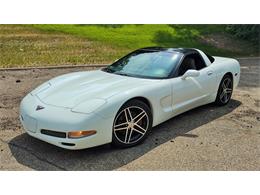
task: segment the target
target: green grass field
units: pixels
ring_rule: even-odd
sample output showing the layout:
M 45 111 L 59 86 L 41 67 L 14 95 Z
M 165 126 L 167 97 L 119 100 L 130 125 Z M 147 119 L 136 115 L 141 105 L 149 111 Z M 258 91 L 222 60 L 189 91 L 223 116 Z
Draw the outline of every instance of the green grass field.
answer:
M 192 47 L 201 49 L 213 55 L 229 56 L 233 57 L 246 56 L 254 56 L 259 55 L 258 51 L 258 47 L 244 41 L 238 40 L 226 33 L 223 25 L 165 25 L 160 25 L 0 25 L 0 67 L 16 67 L 39 66 L 61 65 L 68 64 L 72 65 L 79 64 L 90 64 L 109 63 L 131 51 L 142 47 L 153 46 L 178 47 Z

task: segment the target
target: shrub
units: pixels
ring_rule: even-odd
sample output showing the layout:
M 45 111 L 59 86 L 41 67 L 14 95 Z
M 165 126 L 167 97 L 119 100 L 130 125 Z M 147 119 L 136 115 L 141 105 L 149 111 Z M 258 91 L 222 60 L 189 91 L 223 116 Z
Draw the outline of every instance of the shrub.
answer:
M 260 25 L 256 24 L 252 25 L 244 25 L 238 24 L 240 25 L 227 25 L 226 27 L 226 31 L 234 35 L 235 37 L 247 40 L 256 44 L 259 44 L 260 38 L 259 40 L 260 34 Z

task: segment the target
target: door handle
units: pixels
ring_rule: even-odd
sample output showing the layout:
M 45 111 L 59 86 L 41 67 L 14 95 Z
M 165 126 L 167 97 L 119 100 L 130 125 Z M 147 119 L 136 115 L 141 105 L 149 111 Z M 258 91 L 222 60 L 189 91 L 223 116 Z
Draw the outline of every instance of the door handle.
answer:
M 208 71 L 207 73 L 209 76 L 213 74 L 213 72 L 212 71 Z

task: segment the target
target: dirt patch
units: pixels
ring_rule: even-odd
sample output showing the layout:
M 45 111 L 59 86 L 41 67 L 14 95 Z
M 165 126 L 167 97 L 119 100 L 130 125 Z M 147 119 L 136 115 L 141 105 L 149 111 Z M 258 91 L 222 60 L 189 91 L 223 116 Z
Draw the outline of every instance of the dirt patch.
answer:
M 260 100 L 254 99 L 255 103 L 255 106 L 259 108 L 260 106 Z
M 231 50 L 238 53 L 243 52 L 244 48 L 247 48 L 247 50 L 251 50 L 252 46 L 250 43 L 240 40 L 235 40 L 235 39 L 231 37 L 231 35 L 221 33 L 219 34 L 215 34 L 205 35 L 200 37 L 200 41 L 203 43 L 205 43 L 220 49 L 226 49 Z M 249 52 L 247 51 L 247 53 L 251 53 Z

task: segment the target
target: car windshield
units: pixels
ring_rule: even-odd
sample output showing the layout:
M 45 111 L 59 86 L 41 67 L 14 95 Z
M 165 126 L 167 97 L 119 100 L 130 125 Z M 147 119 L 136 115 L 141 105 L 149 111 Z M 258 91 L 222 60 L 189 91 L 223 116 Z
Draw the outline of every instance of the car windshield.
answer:
M 178 63 L 181 57 L 181 54 L 176 52 L 176 53 L 164 51 L 156 51 L 142 50 L 138 50 L 120 59 L 111 65 L 103 69 L 104 71 L 112 73 L 117 74 L 128 76 L 147 78 L 167 78 Z

